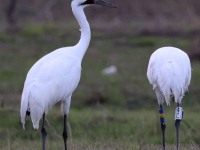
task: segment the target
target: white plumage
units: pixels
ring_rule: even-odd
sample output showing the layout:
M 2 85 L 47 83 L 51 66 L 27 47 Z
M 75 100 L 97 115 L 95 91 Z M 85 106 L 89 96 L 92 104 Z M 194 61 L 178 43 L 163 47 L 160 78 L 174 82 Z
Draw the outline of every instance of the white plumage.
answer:
M 56 50 L 50 53 L 43 57 L 34 64 L 28 73 L 25 81 L 24 88 L 22 93 L 21 108 L 21 121 L 24 127 L 25 122 L 25 118 L 27 109 L 30 109 L 30 113 L 33 125 L 34 128 L 38 129 L 39 125 L 39 121 L 44 113 L 47 114 L 49 109 L 55 104 L 59 101 L 62 101 L 63 111 L 64 114 L 67 114 L 70 106 L 71 96 L 73 92 L 77 86 L 79 82 L 81 73 L 81 65 L 82 59 L 88 47 L 91 37 L 90 28 L 83 11 L 84 5 L 83 7 L 79 6 L 80 3 L 85 1 L 77 0 L 72 0 L 72 8 L 73 12 L 81 27 L 81 38 L 77 45 L 70 47 L 64 47 Z
M 71 100 L 71 96 L 78 84 L 80 79 L 81 69 L 81 60 L 74 55 L 70 53 L 73 52 L 74 48 L 61 48 L 45 56 L 38 61 L 30 70 L 27 75 L 22 95 L 21 110 L 21 115 L 23 126 L 25 123 L 25 118 L 27 109 L 30 108 L 30 113 L 33 125 L 34 128 L 38 129 L 39 125 L 39 121 L 45 111 L 46 115 L 49 109 L 58 102 L 62 100 L 62 105 L 64 108 L 62 109 L 64 114 L 68 114 Z
M 45 149 L 45 139 L 47 134 L 44 126 L 44 122 L 45 116 L 48 112 L 57 102 L 62 101 L 62 108 L 64 116 L 64 122 L 63 137 L 65 144 L 65 150 L 67 149 L 66 143 L 67 137 L 67 127 L 66 121 L 70 106 L 72 94 L 76 88 L 79 82 L 81 74 L 81 63 L 84 55 L 88 47 L 91 38 L 91 34 L 89 24 L 83 11 L 85 7 L 90 5 L 95 4 L 111 7 L 116 7 L 111 4 L 103 1 L 104 0 L 72 0 L 71 6 L 73 13 L 79 24 L 81 28 L 81 37 L 79 42 L 75 46 L 67 47 L 60 48 L 50 53 L 43 57 L 34 64 L 29 71 L 26 78 L 22 94 L 20 114 L 21 112 L 21 121 L 25 129 L 25 116 L 30 114 L 34 129 L 39 129 L 39 122 L 43 115 L 42 133 L 43 143 L 43 150 Z
M 187 54 L 181 50 L 177 48 L 173 47 L 164 47 L 157 50 L 151 55 L 148 66 L 147 75 L 149 81 L 152 85 L 157 97 L 158 102 L 161 106 L 166 100 L 167 105 L 170 105 L 170 100 L 173 95 L 175 102 L 180 104 L 185 92 L 188 90 L 188 87 L 190 83 L 191 77 L 191 66 L 189 58 Z
M 163 143 L 163 150 L 165 150 L 165 132 L 166 126 L 164 117 L 164 113 L 162 105 L 165 101 L 169 106 L 170 104 L 170 99 L 171 101 L 172 97 L 177 104 L 177 107 L 175 113 L 176 138 L 176 149 L 178 150 L 179 148 L 179 131 L 180 123 L 183 117 L 183 110 L 180 106 L 183 97 L 189 86 L 191 78 L 191 67 L 190 60 L 187 54 L 181 50 L 177 48 L 173 47 L 162 47 L 154 52 L 151 56 L 149 62 L 147 72 L 147 76 L 149 81 L 153 86 L 154 91 L 155 91 L 158 102 L 160 106 L 159 112 L 160 116 L 160 120 L 162 133 Z

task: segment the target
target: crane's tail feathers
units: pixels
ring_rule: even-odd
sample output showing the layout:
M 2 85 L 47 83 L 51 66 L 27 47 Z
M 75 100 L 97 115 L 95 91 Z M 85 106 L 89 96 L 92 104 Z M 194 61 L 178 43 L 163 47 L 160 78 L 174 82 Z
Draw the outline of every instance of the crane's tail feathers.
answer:
M 25 128 L 25 121 L 27 109 L 30 109 L 30 115 L 33 125 L 34 130 L 39 128 L 39 121 L 41 118 L 44 112 L 44 106 L 42 102 L 45 102 L 44 95 L 41 91 L 43 90 L 41 90 L 35 86 L 33 86 L 29 89 L 31 90 L 24 91 L 22 95 L 21 108 L 20 113 L 21 111 L 21 122 L 23 126 L 24 130 Z
M 170 101 L 173 96 L 176 103 L 181 103 L 182 98 L 184 95 L 185 91 L 187 91 L 188 86 L 186 82 L 186 77 L 183 77 L 184 75 L 183 71 L 181 69 L 177 64 L 172 61 L 169 61 L 169 62 L 165 64 L 160 68 L 156 72 L 156 78 L 154 79 L 153 86 L 154 89 L 157 88 L 161 91 L 164 97 L 167 104 L 168 105 L 170 105 Z
M 43 103 L 44 105 L 45 101 L 44 95 L 42 91 L 42 90 L 35 86 L 34 85 L 31 89 L 30 93 L 29 94 L 29 100 L 30 110 L 31 114 L 30 114 L 33 125 L 34 130 L 39 128 L 39 120 L 41 119 L 45 109 Z
M 24 130 L 25 128 L 25 121 L 26 113 L 28 106 L 28 100 L 27 95 L 23 93 L 22 96 L 21 104 L 20 113 L 21 117 L 21 121 L 23 128 Z

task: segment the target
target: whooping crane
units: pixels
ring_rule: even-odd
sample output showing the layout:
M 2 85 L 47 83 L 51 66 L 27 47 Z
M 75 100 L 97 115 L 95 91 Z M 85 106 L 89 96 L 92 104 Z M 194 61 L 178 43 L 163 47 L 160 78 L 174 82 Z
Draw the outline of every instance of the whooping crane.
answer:
M 177 150 L 178 150 L 179 144 L 179 132 L 180 122 L 182 119 L 183 115 L 183 111 L 182 107 L 180 107 L 181 102 L 185 92 L 188 90 L 188 87 L 190 83 L 191 77 L 191 67 L 190 60 L 187 54 L 181 50 L 177 48 L 173 47 L 164 47 L 157 49 L 151 56 L 149 62 L 147 72 L 147 76 L 150 83 L 153 87 L 154 92 L 155 91 L 158 102 L 160 106 L 160 120 L 163 139 L 163 149 L 165 149 L 165 129 L 166 127 L 164 118 L 164 114 L 162 106 L 165 101 L 169 106 L 170 104 L 170 99 L 171 101 L 172 97 L 177 104 L 177 107 L 175 113 L 176 138 L 176 144 Z
M 61 101 L 62 105 L 61 107 L 64 115 L 64 119 L 63 138 L 64 142 L 65 150 L 67 150 L 67 125 L 66 123 L 71 101 L 71 97 L 79 82 L 81 74 L 81 63 L 85 53 L 89 45 L 91 37 L 91 33 L 89 24 L 84 13 L 84 8 L 93 4 L 96 4 L 113 8 L 117 7 L 102 0 L 72 0 L 71 5 L 73 13 L 79 24 L 81 28 L 81 36 L 79 42 L 75 46 L 67 47 L 60 48 L 46 55 L 36 62 L 29 71 L 26 78 L 22 94 L 21 103 L 21 107 L 20 111 L 21 115 L 21 121 L 23 125 L 23 128 L 25 128 L 25 116 L 30 115 L 34 128 L 37 129 L 39 128 L 39 120 L 43 117 L 41 133 L 42 133 L 42 149 L 45 150 L 45 141 L 47 133 L 45 127 L 45 116 L 48 112 L 57 102 Z

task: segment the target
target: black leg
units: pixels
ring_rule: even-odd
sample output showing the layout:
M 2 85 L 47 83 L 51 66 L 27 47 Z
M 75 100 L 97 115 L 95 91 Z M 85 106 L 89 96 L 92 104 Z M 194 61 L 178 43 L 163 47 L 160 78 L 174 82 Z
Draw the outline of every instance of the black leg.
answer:
M 64 142 L 65 150 L 67 150 L 67 136 L 68 138 L 67 131 L 67 116 L 65 113 L 64 118 L 64 123 L 63 134 L 63 138 Z
M 161 129 L 162 133 L 163 145 L 163 150 L 165 150 L 165 132 L 166 126 L 164 116 L 164 112 L 161 104 L 160 107 L 160 111 L 159 109 L 160 117 Z
M 45 141 L 47 134 L 46 130 L 44 126 L 45 118 L 45 112 L 43 115 L 42 130 L 41 128 L 42 138 L 42 150 L 45 150 Z
M 179 135 L 180 121 L 182 120 L 175 120 L 176 134 L 176 149 L 179 150 Z
M 179 150 L 179 135 L 180 123 L 183 117 L 183 111 L 182 106 L 181 108 L 179 103 L 178 102 L 177 107 L 175 113 L 175 120 L 176 134 L 176 149 Z

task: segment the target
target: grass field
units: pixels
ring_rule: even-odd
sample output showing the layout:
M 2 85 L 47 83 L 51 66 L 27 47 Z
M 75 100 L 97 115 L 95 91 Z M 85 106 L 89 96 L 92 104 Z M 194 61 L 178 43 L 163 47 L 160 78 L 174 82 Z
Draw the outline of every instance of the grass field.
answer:
M 161 133 L 159 123 L 157 109 L 143 109 L 129 110 L 100 107 L 92 108 L 88 107 L 83 109 L 78 109 L 72 108 L 70 113 L 69 122 L 69 148 L 72 149 L 119 149 L 119 150 L 126 149 L 160 149 L 161 139 Z M 18 111 L 5 110 L 1 110 L 1 120 L 0 127 L 1 125 L 0 135 L 1 143 L 0 145 L 1 149 L 39 149 L 41 146 L 41 136 L 39 131 L 32 129 L 32 125 L 29 119 L 27 119 L 26 129 L 24 132 L 19 121 Z M 198 115 L 199 111 L 198 108 L 191 110 L 187 108 L 185 111 L 185 115 L 184 120 L 181 125 L 181 140 L 180 140 L 182 148 L 187 149 L 198 148 L 200 132 L 199 131 L 199 124 Z M 63 149 L 62 130 L 62 118 L 58 107 L 55 107 L 49 114 L 46 121 L 48 134 L 47 139 L 47 149 Z M 175 140 L 174 113 L 174 106 L 170 109 L 166 109 L 166 122 L 167 124 L 166 135 L 167 148 L 174 147 Z
M 171 36 L 159 35 L 141 35 L 134 32 L 123 32 L 119 30 L 105 30 L 92 27 L 92 41 L 83 61 L 82 68 L 83 68 L 81 81 L 76 91 L 73 96 L 71 108 L 69 116 L 69 137 L 69 149 L 72 150 L 98 150 L 155 150 L 160 149 L 162 141 L 158 114 L 158 106 L 152 88 L 149 84 L 146 75 L 148 60 L 152 52 L 159 47 L 171 45 L 182 49 L 189 53 L 193 43 L 196 39 L 189 38 L 186 36 L 175 35 Z M 1 82 L 0 87 L 0 150 L 33 150 L 41 148 L 41 136 L 39 131 L 33 129 L 29 118 L 27 118 L 26 130 L 24 132 L 21 126 L 19 114 L 21 93 L 26 74 L 29 69 L 39 58 L 57 48 L 75 44 L 79 38 L 78 26 L 73 23 L 67 25 L 41 24 L 27 25 L 17 34 L 11 35 L 1 31 L 0 38 L 0 57 L 1 61 L 0 66 L 1 70 L 0 75 Z M 200 121 L 198 117 L 200 112 L 199 108 L 200 86 L 200 62 L 192 61 L 192 78 L 190 90 L 183 99 L 184 119 L 181 125 L 181 150 L 195 150 L 200 149 L 199 146 L 200 128 L 199 130 Z M 62 132 L 62 118 L 59 103 L 48 115 L 46 120 L 48 136 L 47 137 L 47 149 L 52 150 L 63 149 Z M 166 132 L 166 139 L 167 149 L 174 149 L 175 139 L 174 114 L 175 105 L 172 102 L 171 107 L 164 107 L 167 127 Z M 110 76 L 106 76 L 102 74 L 102 69 L 115 64 L 118 70 L 117 74 Z M 190 29 L 182 31 L 181 35 L 187 35 Z

